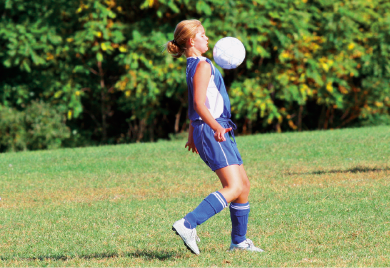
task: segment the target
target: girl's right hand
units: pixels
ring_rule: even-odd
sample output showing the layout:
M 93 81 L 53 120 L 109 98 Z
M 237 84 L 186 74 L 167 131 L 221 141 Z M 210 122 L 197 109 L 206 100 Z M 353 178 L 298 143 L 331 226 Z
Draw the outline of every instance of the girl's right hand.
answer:
M 214 137 L 217 142 L 221 142 L 226 141 L 226 139 L 224 135 L 226 133 L 231 131 L 232 129 L 232 127 L 228 128 L 224 129 L 226 128 L 221 127 L 216 130 L 218 131 L 215 131 Z
M 192 139 L 192 141 L 188 140 L 185 146 L 186 149 L 188 146 L 188 151 L 191 151 L 192 149 L 192 152 L 198 154 L 198 152 L 194 143 Z

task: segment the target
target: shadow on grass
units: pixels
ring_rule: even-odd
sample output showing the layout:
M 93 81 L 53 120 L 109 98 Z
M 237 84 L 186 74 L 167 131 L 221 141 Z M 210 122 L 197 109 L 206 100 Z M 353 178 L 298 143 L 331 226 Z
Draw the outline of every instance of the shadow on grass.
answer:
M 379 168 L 358 167 L 357 167 L 353 168 L 345 170 L 330 170 L 320 171 L 304 172 L 300 173 L 288 172 L 287 171 L 288 175 L 319 175 L 323 174 L 340 173 L 357 173 L 374 172 L 389 171 L 390 169 L 389 167 Z
M 24 257 L 8 257 L 0 256 L 0 260 L 4 261 L 17 260 L 42 261 L 49 261 L 47 260 L 56 261 L 68 261 L 74 259 L 84 259 L 86 260 L 114 258 L 123 257 L 137 258 L 141 258 L 145 260 L 152 260 L 157 259 L 162 261 L 181 255 L 176 252 L 170 251 L 165 251 L 163 250 L 159 251 L 141 250 L 137 250 L 133 252 L 124 252 L 119 254 L 115 252 L 109 253 L 98 253 L 82 255 L 58 255 L 30 257 L 22 258 Z
M 141 258 L 145 260 L 151 260 L 155 259 L 162 260 L 166 260 L 173 257 L 174 256 L 178 256 L 177 252 L 161 251 L 150 251 L 146 250 L 142 251 L 143 250 L 136 250 L 138 251 L 128 253 L 127 255 L 130 257 Z

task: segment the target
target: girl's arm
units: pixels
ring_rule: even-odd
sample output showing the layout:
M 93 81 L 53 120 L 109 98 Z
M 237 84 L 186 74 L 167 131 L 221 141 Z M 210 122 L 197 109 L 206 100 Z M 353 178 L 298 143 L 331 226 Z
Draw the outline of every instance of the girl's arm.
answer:
M 193 81 L 194 89 L 194 108 L 203 121 L 209 125 L 214 132 L 214 137 L 217 142 L 221 142 L 226 140 L 224 134 L 232 130 L 232 128 L 228 128 L 226 129 L 221 126 L 214 118 L 209 111 L 205 104 L 206 98 L 207 88 L 210 80 L 211 74 L 211 67 L 209 63 L 205 61 L 201 61 L 198 65 L 195 73 Z
M 193 131 L 194 129 L 192 125 L 192 120 L 190 120 L 190 124 L 189 131 L 188 140 L 185 146 L 185 148 L 188 147 L 188 151 L 193 150 L 191 151 L 198 154 L 198 152 L 194 143 L 193 135 Z

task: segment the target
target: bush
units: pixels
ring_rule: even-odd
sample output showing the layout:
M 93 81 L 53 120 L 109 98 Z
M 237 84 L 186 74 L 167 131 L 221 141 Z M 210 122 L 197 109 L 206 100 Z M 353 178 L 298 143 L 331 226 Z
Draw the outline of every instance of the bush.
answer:
M 21 111 L 6 107 L 1 107 L 0 112 L 1 121 L 0 122 L 0 149 L 2 152 L 7 151 L 34 150 L 41 149 L 53 149 L 61 147 L 64 140 L 70 137 L 70 129 L 65 125 L 65 117 L 50 105 L 41 101 L 33 101 L 25 110 Z
M 24 113 L 20 112 L 15 109 L 8 107 L 0 106 L 0 152 L 9 151 L 18 151 L 27 149 L 26 138 L 26 131 L 24 125 L 24 119 L 23 117 Z

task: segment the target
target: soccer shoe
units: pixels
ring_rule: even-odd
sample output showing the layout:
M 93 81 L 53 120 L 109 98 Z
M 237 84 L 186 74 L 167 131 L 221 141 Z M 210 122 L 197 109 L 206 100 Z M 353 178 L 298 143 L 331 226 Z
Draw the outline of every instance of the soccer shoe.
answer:
M 198 236 L 197 237 L 196 229 L 190 229 L 185 227 L 184 222 L 184 218 L 182 219 L 177 221 L 173 224 L 172 229 L 174 232 L 181 237 L 186 247 L 193 253 L 197 255 L 201 254 L 200 253 L 199 249 L 196 242 L 200 242 L 200 240 Z
M 257 247 L 256 247 L 250 239 L 246 239 L 246 240 L 238 244 L 235 244 L 231 243 L 230 247 L 230 251 L 236 250 L 237 249 L 241 250 L 245 250 L 257 252 L 263 252 L 265 251 L 261 249 Z

